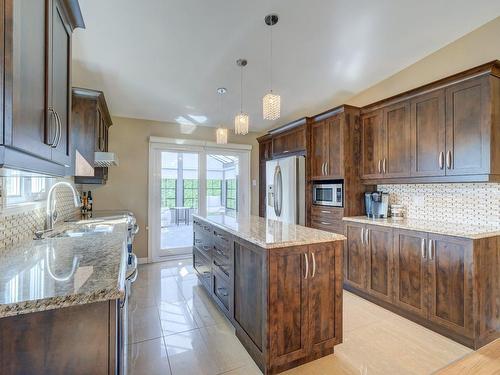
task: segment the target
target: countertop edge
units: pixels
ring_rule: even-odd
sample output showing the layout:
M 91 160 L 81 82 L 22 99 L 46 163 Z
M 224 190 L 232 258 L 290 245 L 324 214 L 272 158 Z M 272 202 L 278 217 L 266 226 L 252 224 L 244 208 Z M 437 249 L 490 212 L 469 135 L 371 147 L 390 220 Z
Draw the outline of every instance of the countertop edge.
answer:
M 351 222 L 364 224 L 375 225 L 385 227 L 421 232 L 425 232 L 439 235 L 448 236 L 472 240 L 477 240 L 487 238 L 496 237 L 500 237 L 500 229 L 497 231 L 491 231 L 482 233 L 470 234 L 459 234 L 451 232 L 444 230 L 435 230 L 427 228 L 420 228 L 409 225 L 405 225 L 404 220 L 400 223 L 392 222 L 382 222 L 375 219 L 359 217 L 344 217 L 343 221 L 347 222 Z

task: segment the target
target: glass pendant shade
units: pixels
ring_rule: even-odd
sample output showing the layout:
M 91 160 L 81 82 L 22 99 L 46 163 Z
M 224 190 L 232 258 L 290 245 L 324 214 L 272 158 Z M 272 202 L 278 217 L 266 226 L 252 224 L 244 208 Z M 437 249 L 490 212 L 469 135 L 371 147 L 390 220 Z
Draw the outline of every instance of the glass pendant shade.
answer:
M 239 135 L 244 135 L 248 133 L 249 129 L 249 117 L 246 113 L 241 113 L 235 116 L 235 133 Z
M 227 144 L 228 140 L 228 129 L 220 127 L 221 128 L 217 128 L 216 133 L 216 143 L 219 144 Z
M 263 118 L 267 120 L 276 120 L 280 118 L 280 105 L 281 103 L 280 96 L 271 92 L 263 96 Z

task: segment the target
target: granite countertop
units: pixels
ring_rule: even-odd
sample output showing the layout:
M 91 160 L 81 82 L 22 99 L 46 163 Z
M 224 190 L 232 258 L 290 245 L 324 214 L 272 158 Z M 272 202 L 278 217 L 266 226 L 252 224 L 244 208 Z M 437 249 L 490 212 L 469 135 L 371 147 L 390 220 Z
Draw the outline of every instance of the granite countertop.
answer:
M 354 217 L 343 217 L 344 221 L 383 226 L 388 227 L 426 232 L 471 239 L 478 239 L 490 237 L 500 236 L 500 226 L 477 226 L 462 224 L 441 222 L 425 220 L 405 218 L 401 219 L 385 218 L 387 219 L 375 219 L 364 216 L 358 216 Z
M 10 316 L 120 298 L 124 296 L 125 275 L 127 264 L 127 226 L 126 219 L 97 220 L 93 222 L 84 222 L 66 223 L 55 228 L 55 233 L 68 229 L 73 237 L 48 238 L 41 240 L 32 240 L 18 244 L 2 252 L 0 264 L 0 318 Z M 79 235 L 83 231 L 87 231 L 84 235 Z
M 288 224 L 275 220 L 262 218 L 257 216 L 248 216 L 232 217 L 224 214 L 200 215 L 196 214 L 192 216 L 208 221 L 213 225 L 234 235 L 265 249 L 269 249 L 329 242 L 346 240 L 346 238 L 342 235 L 293 224 Z

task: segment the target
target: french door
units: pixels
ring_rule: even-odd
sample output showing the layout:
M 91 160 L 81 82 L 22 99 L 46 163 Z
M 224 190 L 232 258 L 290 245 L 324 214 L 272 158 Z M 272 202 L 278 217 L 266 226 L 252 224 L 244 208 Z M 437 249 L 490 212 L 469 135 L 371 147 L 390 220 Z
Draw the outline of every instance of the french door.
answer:
M 151 261 L 160 261 L 168 259 L 184 257 L 192 253 L 193 230 L 192 220 L 193 214 L 212 215 L 223 215 L 226 220 L 232 220 L 239 215 L 248 215 L 250 210 L 250 152 L 246 151 L 194 145 L 176 145 L 161 143 L 150 143 L 149 211 L 149 257 Z

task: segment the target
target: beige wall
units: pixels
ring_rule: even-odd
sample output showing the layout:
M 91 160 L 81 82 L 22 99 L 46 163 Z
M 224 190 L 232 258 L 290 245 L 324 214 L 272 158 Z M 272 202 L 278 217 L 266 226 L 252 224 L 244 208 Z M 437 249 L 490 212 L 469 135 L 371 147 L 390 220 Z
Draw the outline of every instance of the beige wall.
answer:
M 109 150 L 117 153 L 120 162 L 120 166 L 110 168 L 108 182 L 105 186 L 99 187 L 85 186 L 85 190 L 92 189 L 95 209 L 128 209 L 136 215 L 140 228 L 140 232 L 136 238 L 135 244 L 135 252 L 138 257 L 147 257 L 147 233 L 146 229 L 148 210 L 148 169 L 149 149 L 148 136 L 159 136 L 177 138 L 215 141 L 215 129 L 207 127 L 194 127 L 168 123 L 117 117 L 113 117 L 113 125 L 110 129 L 110 137 Z M 228 141 L 232 143 L 252 144 L 251 169 L 251 180 L 258 180 L 258 144 L 256 140 L 258 134 L 251 133 L 245 136 L 236 136 L 230 133 Z M 258 185 L 251 187 L 252 213 L 258 215 Z
M 363 106 L 420 86 L 445 77 L 496 59 L 500 59 L 500 17 L 497 18 L 421 60 L 349 99 L 347 103 L 356 106 Z

